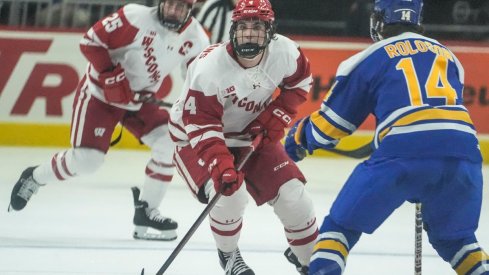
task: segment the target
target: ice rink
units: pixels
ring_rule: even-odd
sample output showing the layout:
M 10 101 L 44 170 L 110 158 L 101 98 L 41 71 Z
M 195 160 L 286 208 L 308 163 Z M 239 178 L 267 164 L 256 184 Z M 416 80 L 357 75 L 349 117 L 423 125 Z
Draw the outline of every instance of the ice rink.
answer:
M 43 274 L 49 275 L 68 274 L 139 274 L 143 266 L 148 274 L 155 274 L 202 211 L 205 206 L 197 202 L 177 175 L 161 207 L 162 213 L 179 221 L 179 239 L 169 242 L 141 241 L 132 239 L 133 202 L 130 187 L 142 183 L 145 167 L 150 151 L 111 150 L 104 165 L 97 173 L 41 188 L 22 212 L 7 213 L 11 189 L 24 168 L 50 160 L 58 148 L 24 148 L 0 147 L 0 207 L 4 207 L 0 214 L 0 275 Z M 414 274 L 414 205 L 404 204 L 372 235 L 364 235 L 350 254 L 345 274 L 350 275 Z M 244 218 L 240 249 L 246 262 L 258 275 L 297 274 L 293 266 L 282 255 L 287 246 L 282 227 L 269 205 L 257 207 L 251 199 Z M 358 161 L 341 158 L 309 158 L 299 164 L 308 179 L 307 189 L 313 198 L 319 223 L 321 223 L 339 189 Z M 217 275 L 223 274 L 207 221 L 206 219 L 171 265 L 165 274 Z M 423 235 L 423 274 L 428 275 L 454 274 L 449 265 L 441 260 Z M 485 183 L 483 206 L 479 229 L 477 235 L 482 246 L 489 250 L 489 166 L 484 166 Z

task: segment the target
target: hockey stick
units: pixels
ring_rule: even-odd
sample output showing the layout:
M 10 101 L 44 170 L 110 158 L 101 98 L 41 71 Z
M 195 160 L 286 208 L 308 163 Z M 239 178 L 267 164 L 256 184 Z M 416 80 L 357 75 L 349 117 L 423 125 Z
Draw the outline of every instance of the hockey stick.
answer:
M 170 108 L 174 105 L 171 103 L 169 103 L 155 97 L 151 95 L 152 96 L 145 96 L 139 95 L 139 97 L 138 102 L 154 104 L 159 106 L 162 107 L 166 107 Z M 119 143 L 122 137 L 122 136 L 124 125 L 124 120 L 125 120 L 127 113 L 123 118 L 121 125 L 122 126 L 119 134 L 110 144 L 111 147 L 114 146 Z
M 151 96 L 152 97 L 147 97 L 142 100 L 142 102 L 147 103 L 149 103 L 157 105 L 161 107 L 166 107 L 170 108 L 174 105 L 171 103 L 169 103 L 161 100 L 155 97 Z
M 157 105 L 161 107 L 166 107 L 170 108 L 174 105 L 171 103 L 169 103 L 162 100 L 156 97 L 155 96 L 154 94 L 146 92 L 139 92 L 135 94 L 135 102 L 144 103 L 148 103 Z
M 156 274 L 161 275 L 165 272 L 170 265 L 200 225 L 204 219 L 209 213 L 215 205 L 221 196 L 221 193 L 217 193 L 211 200 L 197 219 L 168 258 Z M 249 146 L 248 152 L 238 160 L 237 166 L 237 170 L 241 170 L 245 164 L 257 147 L 261 142 L 263 135 L 259 133 L 255 138 Z M 141 273 L 144 274 L 144 268 Z
M 352 158 L 359 159 L 364 158 L 369 156 L 373 153 L 374 149 L 374 141 L 372 141 L 358 148 L 351 150 L 345 150 L 334 148 L 328 149 L 324 149 L 324 150 L 344 156 Z
M 420 203 L 416 203 L 415 209 L 415 270 L 414 274 L 417 275 L 421 275 L 422 273 L 422 235 L 423 225 L 421 207 L 422 209 L 422 204 Z

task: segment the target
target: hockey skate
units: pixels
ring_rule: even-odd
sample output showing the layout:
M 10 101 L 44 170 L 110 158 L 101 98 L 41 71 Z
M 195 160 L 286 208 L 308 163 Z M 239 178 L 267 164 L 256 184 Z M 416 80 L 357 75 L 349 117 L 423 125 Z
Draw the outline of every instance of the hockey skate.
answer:
M 255 274 L 251 268 L 245 263 L 242 257 L 238 248 L 232 252 L 223 252 L 218 249 L 218 253 L 221 267 L 225 270 L 225 275 L 253 275 Z
M 135 228 L 133 235 L 134 239 L 169 241 L 177 239 L 176 230 L 179 224 L 171 219 L 161 216 L 159 211 L 154 208 L 152 209 L 148 208 L 148 202 L 139 200 L 140 190 L 136 187 L 132 187 L 135 210 L 133 221 Z M 150 232 L 154 230 L 154 233 Z
M 11 195 L 11 200 L 8 209 L 9 213 L 12 209 L 18 211 L 23 209 L 32 196 L 34 194 L 38 192 L 39 187 L 43 185 L 35 181 L 33 177 L 33 172 L 36 167 L 30 167 L 24 170 L 19 179 L 13 188 Z
M 297 257 L 292 251 L 290 247 L 289 248 L 288 247 L 284 253 L 285 258 L 286 257 L 289 262 L 295 265 L 297 271 L 302 275 L 307 275 L 309 274 L 309 270 L 308 266 L 302 266 Z

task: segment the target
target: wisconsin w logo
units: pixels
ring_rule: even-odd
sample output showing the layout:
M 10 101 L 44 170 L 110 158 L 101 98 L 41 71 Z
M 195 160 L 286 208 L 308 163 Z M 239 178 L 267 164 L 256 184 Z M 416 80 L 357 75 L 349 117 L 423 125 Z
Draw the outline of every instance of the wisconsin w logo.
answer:
M 101 127 L 97 128 L 95 128 L 94 131 L 94 135 L 97 137 L 101 137 L 103 136 L 106 129 Z

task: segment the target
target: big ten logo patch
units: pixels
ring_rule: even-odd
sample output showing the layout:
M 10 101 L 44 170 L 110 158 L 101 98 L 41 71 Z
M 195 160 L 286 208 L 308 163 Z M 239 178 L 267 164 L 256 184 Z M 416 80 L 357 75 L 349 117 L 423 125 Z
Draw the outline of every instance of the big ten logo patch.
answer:
M 156 57 L 153 53 L 154 51 L 153 43 L 156 35 L 156 31 L 150 31 L 149 35 L 147 35 L 143 37 L 142 46 L 144 46 L 144 57 L 146 61 L 145 62 L 146 67 L 149 74 L 148 78 L 150 79 L 151 83 L 157 82 L 161 77 L 161 74 L 159 68 L 158 70 L 158 65 Z

